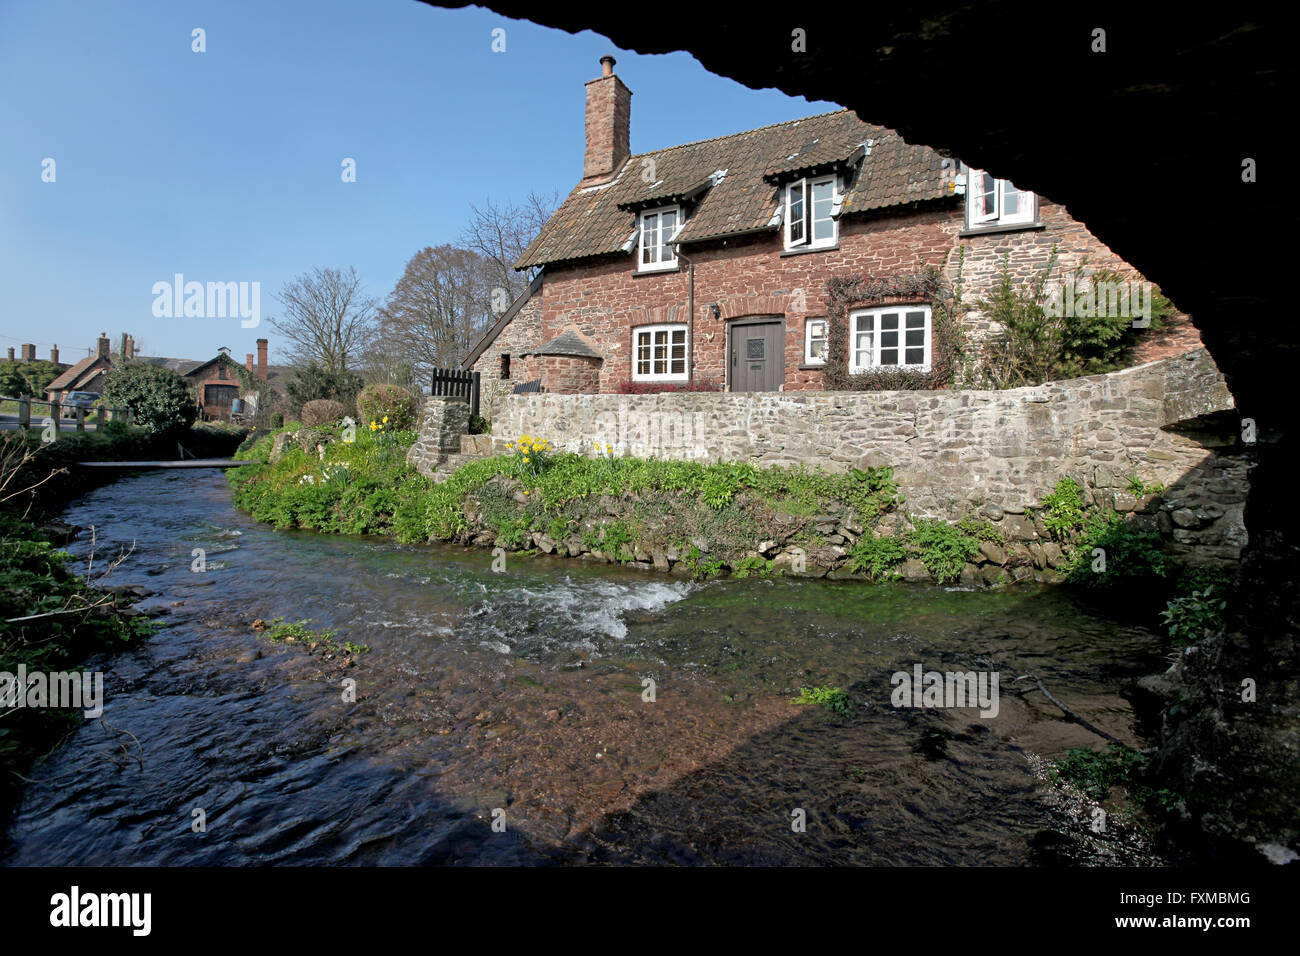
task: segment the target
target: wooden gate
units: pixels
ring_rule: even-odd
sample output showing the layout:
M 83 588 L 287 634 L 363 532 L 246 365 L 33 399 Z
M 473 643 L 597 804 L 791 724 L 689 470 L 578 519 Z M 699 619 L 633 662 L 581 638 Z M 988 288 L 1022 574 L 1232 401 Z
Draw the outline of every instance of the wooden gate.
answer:
M 434 369 L 432 376 L 432 387 L 431 394 L 435 396 L 458 397 L 465 399 L 470 405 L 471 415 L 479 415 L 480 372 L 457 369 Z

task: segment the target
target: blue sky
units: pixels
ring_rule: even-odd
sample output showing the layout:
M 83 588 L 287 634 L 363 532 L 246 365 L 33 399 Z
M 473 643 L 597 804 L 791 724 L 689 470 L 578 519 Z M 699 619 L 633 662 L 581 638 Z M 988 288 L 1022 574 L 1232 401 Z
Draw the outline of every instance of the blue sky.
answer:
M 455 241 L 474 201 L 523 199 L 530 191 L 567 193 L 582 175 L 584 82 L 600 74 L 599 57 L 610 52 L 633 95 L 631 134 L 634 153 L 720 135 L 838 108 L 769 90 L 753 91 L 707 72 L 690 55 L 637 56 L 588 31 L 576 36 L 477 9 L 443 10 L 408 0 L 230 0 L 105 3 L 101 0 L 0 0 L 0 283 L 0 347 L 35 342 L 41 359 L 56 342 L 65 362 L 85 355 L 100 331 L 133 333 L 147 354 L 206 359 L 224 344 L 240 359 L 266 334 L 276 361 L 277 339 L 265 320 L 279 310 L 273 296 L 289 278 L 317 266 L 356 267 L 372 296 L 386 298 L 409 257 L 424 246 Z M 261 326 L 245 329 L 237 318 L 156 318 L 152 286 L 178 273 L 188 281 L 261 282 Z M 356 183 L 341 182 L 343 158 L 356 159 Z M 206 30 L 206 53 L 191 51 L 193 28 Z M 491 50 L 495 28 L 505 28 L 506 53 Z M 55 160 L 55 182 L 42 182 L 44 159 Z

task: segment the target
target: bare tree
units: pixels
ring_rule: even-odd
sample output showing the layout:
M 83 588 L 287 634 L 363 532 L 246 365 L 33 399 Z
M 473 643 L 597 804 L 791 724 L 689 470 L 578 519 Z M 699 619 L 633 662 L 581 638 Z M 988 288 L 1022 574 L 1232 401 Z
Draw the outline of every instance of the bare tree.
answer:
M 270 318 L 269 323 L 288 340 L 287 350 L 294 365 L 317 362 L 328 372 L 345 372 L 367 343 L 375 328 L 378 300 L 364 295 L 361 278 L 351 266 L 346 271 L 332 268 L 314 269 L 287 282 L 277 298 L 284 307 L 285 315 L 282 319 Z
M 487 263 L 494 287 L 504 290 L 505 296 L 497 295 L 498 312 L 503 297 L 507 304 L 524 291 L 536 272 L 535 267 L 518 273 L 513 265 L 557 209 L 559 200 L 558 191 L 548 196 L 531 193 L 521 202 L 497 205 L 489 197 L 482 206 L 471 204 L 471 218 L 460 240 L 462 245 L 480 255 Z
M 483 257 L 474 251 L 445 244 L 437 247 L 427 247 L 413 256 L 380 312 L 382 346 L 371 352 L 372 365 L 382 363 L 384 355 L 400 355 L 422 379 L 430 369 L 452 367 L 457 364 L 492 317 L 491 306 L 493 272 Z

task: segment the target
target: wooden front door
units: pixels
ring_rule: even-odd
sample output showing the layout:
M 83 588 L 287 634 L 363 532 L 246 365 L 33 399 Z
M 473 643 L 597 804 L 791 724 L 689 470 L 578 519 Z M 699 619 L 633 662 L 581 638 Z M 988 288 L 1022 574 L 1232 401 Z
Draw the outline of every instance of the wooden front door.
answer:
M 784 322 L 780 319 L 733 323 L 730 329 L 730 350 L 729 363 L 731 378 L 731 392 L 759 391 L 777 391 L 784 384 Z

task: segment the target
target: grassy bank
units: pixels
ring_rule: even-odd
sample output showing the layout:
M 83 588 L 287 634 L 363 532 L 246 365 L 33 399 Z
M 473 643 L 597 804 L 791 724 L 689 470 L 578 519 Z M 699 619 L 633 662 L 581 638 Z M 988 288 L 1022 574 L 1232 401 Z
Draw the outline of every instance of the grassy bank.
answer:
M 799 468 L 758 469 L 746 464 L 700 464 L 554 452 L 543 440 L 521 439 L 512 452 L 467 463 L 443 483 L 434 483 L 407 467 L 404 454 L 414 437 L 360 429 L 351 443 L 343 441 L 340 431 L 320 428 L 297 431 L 291 424 L 280 439 L 281 452 L 273 457 L 274 435 L 266 436 L 238 454 L 254 463 L 230 473 L 236 505 L 257 519 L 282 528 L 305 528 L 326 532 L 389 534 L 405 542 L 447 541 L 497 547 L 516 552 L 544 552 L 650 566 L 677 566 L 700 577 L 727 571 L 743 574 L 797 570 L 796 549 L 804 553 L 808 567 L 826 570 L 852 562 L 855 542 L 902 501 L 889 468 L 831 474 Z

